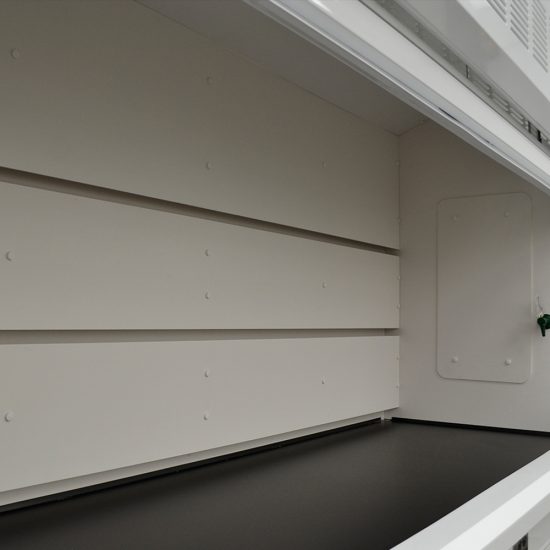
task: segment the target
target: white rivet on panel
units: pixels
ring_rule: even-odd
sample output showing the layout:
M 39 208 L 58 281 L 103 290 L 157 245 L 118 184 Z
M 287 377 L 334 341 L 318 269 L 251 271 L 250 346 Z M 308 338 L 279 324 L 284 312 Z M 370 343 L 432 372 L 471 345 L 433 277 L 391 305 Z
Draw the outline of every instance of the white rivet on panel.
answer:
M 18 59 L 20 56 L 20 52 L 18 49 L 14 48 L 12 50 L 11 48 L 10 54 L 13 59 Z
M 11 422 L 14 418 L 15 417 L 15 413 L 12 411 L 7 411 L 4 416 L 4 420 L 7 422 Z
M 205 421 L 209 420 L 210 414 L 208 411 L 203 414 L 203 418 Z
M 212 167 L 212 163 L 209 161 L 208 160 L 205 164 L 205 168 L 208 170 L 210 170 Z
M 204 298 L 208 300 L 211 298 L 209 297 L 211 297 L 209 292 L 207 292 L 204 294 Z
M 208 85 L 212 85 L 214 82 L 214 80 L 212 76 L 207 76 L 205 79 L 206 84 Z
M 459 362 L 459 358 L 457 356 L 453 356 L 451 359 L 452 363 L 456 363 L 455 364 Z
M 458 221 L 460 219 L 458 215 L 454 215 L 452 219 L 454 220 L 452 221 Z
M 322 282 L 322 288 L 327 288 L 327 286 L 328 286 L 326 282 Z
M 510 215 L 510 213 L 509 212 L 505 212 L 504 215 L 505 217 L 509 217 Z
M 209 249 L 205 249 L 204 253 L 205 255 L 206 256 L 210 256 L 210 252 Z
M 324 378 L 321 379 L 321 384 L 324 385 L 326 384 L 326 379 Z
M 512 363 L 512 359 L 508 358 L 505 361 L 505 365 L 508 366 L 510 366 Z
M 7 251 L 5 255 L 5 258 L 9 261 L 13 261 L 14 257 L 14 255 L 12 251 Z
M 208 369 L 207 368 L 204 372 L 204 376 L 205 378 L 209 378 L 210 376 L 210 370 Z
M 326 161 L 322 161 L 321 165 L 322 165 L 323 168 L 326 168 L 327 167 L 327 163 Z

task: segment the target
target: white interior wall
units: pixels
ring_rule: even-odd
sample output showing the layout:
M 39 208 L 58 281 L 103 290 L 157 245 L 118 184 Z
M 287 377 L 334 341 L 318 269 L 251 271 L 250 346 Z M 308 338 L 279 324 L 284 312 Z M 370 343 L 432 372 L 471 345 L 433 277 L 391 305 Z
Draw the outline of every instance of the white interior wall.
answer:
M 397 368 L 398 338 L 394 336 L 366 337 L 266 339 L 169 342 L 141 342 L 11 345 L 0 346 L 0 360 L 3 366 L 3 381 L 0 398 L 13 412 L 13 419 L 3 429 L 0 487 L 5 491 L 194 453 L 361 416 L 397 405 Z
M 378 127 L 399 135 L 426 120 L 423 115 L 350 67 L 323 49 L 256 9 L 262 5 L 238 0 L 211 0 L 198 2 L 194 0 L 137 0 L 137 1 L 199 33 L 233 51 L 238 52 L 247 58 L 300 87 Z
M 400 407 L 395 416 L 429 420 L 550 431 L 550 403 L 547 390 L 550 386 L 550 337 L 542 338 L 536 323 L 535 296 L 540 295 L 544 306 L 550 307 L 550 198 L 434 123 L 427 123 L 401 136 L 400 141 L 401 172 L 400 176 L 401 300 L 400 357 Z M 520 320 L 518 332 L 522 332 L 525 313 L 530 320 L 527 328 L 532 339 L 531 375 L 525 383 L 514 383 L 445 379 L 437 373 L 437 271 L 436 242 L 438 204 L 444 199 L 521 192 L 531 197 L 533 213 L 532 227 L 533 289 L 532 301 L 526 295 L 517 313 Z M 498 324 L 499 303 L 510 299 L 495 276 L 491 290 Z M 487 312 L 472 308 L 466 317 L 456 320 L 457 331 L 462 323 L 475 323 L 480 315 L 487 319 Z M 501 349 L 493 349 L 505 369 Z
M 398 247 L 398 138 L 223 50 L 175 23 L 134 2 L 6 1 L 0 4 L 1 88 L 0 164 L 3 168 L 0 187 L 0 273 L 4 311 L 0 328 L 0 442 L 3 470 L 0 480 L 0 504 L 173 465 L 369 418 L 397 405 L 397 338 L 385 332 L 398 326 L 398 258 L 386 249 Z
M 398 324 L 398 256 L 165 212 L 0 182 L 0 244 L 9 256 L 4 258 L 4 282 L 11 291 L 4 299 L 5 317 L 0 322 L 0 330 L 167 329 L 267 329 L 396 328 Z
M 3 0 L 0 69 L 2 73 L 3 127 L 11 129 L 0 134 L 0 166 L 126 191 L 387 246 L 398 248 L 397 142 L 394 135 L 374 127 L 211 42 L 149 8 L 129 0 L 116 2 Z

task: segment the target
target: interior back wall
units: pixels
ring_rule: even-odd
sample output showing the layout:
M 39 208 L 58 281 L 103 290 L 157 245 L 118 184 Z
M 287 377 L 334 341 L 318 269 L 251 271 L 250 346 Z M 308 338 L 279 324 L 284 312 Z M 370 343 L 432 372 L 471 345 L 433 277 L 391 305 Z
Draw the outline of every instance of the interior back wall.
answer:
M 550 385 L 550 339 L 542 337 L 536 323 L 536 297 L 540 296 L 542 305 L 550 309 L 550 198 L 517 176 L 433 123 L 426 123 L 400 137 L 401 266 L 400 393 L 400 407 L 396 415 L 410 418 L 534 430 L 550 431 L 550 403 L 547 390 Z M 450 299 L 452 310 L 445 311 Z
M 398 193 L 398 137 L 351 115 L 132 1 L 113 2 L 6 0 L 0 4 L 0 69 L 5 78 L 0 93 L 3 125 L 0 129 L 0 270 L 4 314 L 0 322 L 0 504 L 213 456 L 233 450 L 370 418 L 398 405 L 398 336 L 386 334 L 399 326 Z

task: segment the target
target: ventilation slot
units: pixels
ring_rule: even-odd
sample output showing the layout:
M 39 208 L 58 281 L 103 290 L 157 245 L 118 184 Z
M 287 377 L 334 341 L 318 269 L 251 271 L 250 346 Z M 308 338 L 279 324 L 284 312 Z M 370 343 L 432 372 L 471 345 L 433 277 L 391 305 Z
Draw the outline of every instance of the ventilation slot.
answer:
M 507 19 L 507 9 L 506 0 L 487 0 L 488 2 L 494 10 L 505 23 Z
M 532 9 L 532 15 L 533 27 L 532 40 L 533 56 L 538 63 L 548 72 L 548 17 L 546 8 L 540 0 L 533 0 Z
M 487 3 L 532 56 L 535 61 L 547 72 L 549 68 L 549 19 L 547 7 L 543 0 L 486 0 Z
M 514 0 L 511 4 L 511 10 L 510 27 L 512 31 L 527 49 L 529 48 L 529 27 L 528 6 L 526 0 Z

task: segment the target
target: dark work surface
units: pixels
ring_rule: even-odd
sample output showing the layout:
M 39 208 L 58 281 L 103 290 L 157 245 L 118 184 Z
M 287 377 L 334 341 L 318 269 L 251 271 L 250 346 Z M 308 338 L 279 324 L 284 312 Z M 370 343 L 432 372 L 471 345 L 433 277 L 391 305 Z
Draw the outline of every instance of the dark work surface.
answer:
M 288 446 L 55 502 L 0 514 L 0 546 L 2 550 L 159 549 L 319 550 L 388 549 L 412 535 L 550 449 L 550 437 L 439 426 L 385 422 L 333 434 Z

